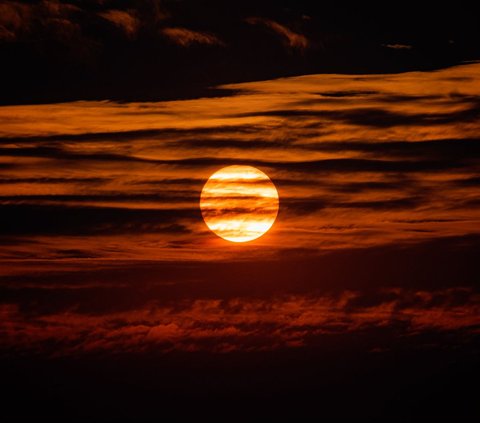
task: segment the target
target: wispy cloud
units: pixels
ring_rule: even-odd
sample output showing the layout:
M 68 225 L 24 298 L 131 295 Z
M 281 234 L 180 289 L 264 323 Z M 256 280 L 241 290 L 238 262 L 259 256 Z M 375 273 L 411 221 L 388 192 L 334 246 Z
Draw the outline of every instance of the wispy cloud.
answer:
M 477 231 L 479 221 L 476 186 L 479 162 L 478 131 L 479 102 L 478 64 L 470 64 L 440 71 L 384 75 L 314 75 L 225 86 L 229 96 L 183 101 L 140 103 L 91 102 L 0 107 L 0 164 L 4 170 L 1 182 L 0 206 L 9 217 L 22 216 L 21 223 L 9 226 L 10 237 L 35 238 L 41 242 L 23 249 L 10 243 L 1 247 L 3 257 L 50 256 L 52 243 L 60 237 L 77 237 L 78 246 L 69 244 L 67 249 L 88 249 L 93 243 L 100 249 L 98 255 L 108 259 L 141 255 L 148 259 L 176 256 L 224 256 L 227 252 L 220 240 L 211 239 L 199 213 L 198 205 L 201 189 L 208 176 L 223 166 L 239 164 L 253 165 L 267 173 L 276 185 L 280 196 L 280 213 L 272 231 L 244 250 L 257 255 L 256 247 L 266 246 L 269 255 L 285 248 L 324 250 L 416 242 L 450 236 L 463 236 Z M 136 231 L 143 240 L 141 249 L 128 235 Z M 458 92 L 460 77 L 462 90 Z
M 401 44 L 398 43 L 394 44 L 382 44 L 382 46 L 390 49 L 399 50 L 409 50 L 413 48 L 413 46 L 405 44 Z
M 182 27 L 167 27 L 161 29 L 160 32 L 165 36 L 172 42 L 183 47 L 187 47 L 196 44 L 223 46 L 226 44 L 216 36 L 210 33 L 196 31 Z
M 102 12 L 99 15 L 121 29 L 128 38 L 134 38 L 140 26 L 140 22 L 135 15 L 133 11 L 128 11 L 113 9 Z
M 285 45 L 290 48 L 300 50 L 304 50 L 308 48 L 310 44 L 309 40 L 303 35 L 294 31 L 286 26 L 279 23 L 273 20 L 265 18 L 257 17 L 250 17 L 246 19 L 247 23 L 254 25 L 261 25 L 271 30 L 279 36 L 280 36 L 284 44 Z

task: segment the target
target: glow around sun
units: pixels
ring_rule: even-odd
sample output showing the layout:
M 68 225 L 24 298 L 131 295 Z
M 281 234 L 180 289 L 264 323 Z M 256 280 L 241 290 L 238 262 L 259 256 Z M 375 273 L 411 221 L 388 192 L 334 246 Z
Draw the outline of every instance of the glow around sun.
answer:
M 234 242 L 246 242 L 259 238 L 271 228 L 277 216 L 279 207 L 279 200 L 278 193 L 273 183 L 266 174 L 252 166 L 235 165 L 222 168 L 210 176 L 201 193 L 200 206 L 203 217 L 208 227 L 217 235 L 226 240 Z

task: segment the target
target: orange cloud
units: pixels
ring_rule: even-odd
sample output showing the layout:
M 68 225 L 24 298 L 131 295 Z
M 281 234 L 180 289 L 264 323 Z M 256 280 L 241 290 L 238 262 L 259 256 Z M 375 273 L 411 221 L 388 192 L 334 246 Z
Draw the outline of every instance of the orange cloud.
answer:
M 304 50 L 309 47 L 309 42 L 307 38 L 303 35 L 295 32 L 283 25 L 282 25 L 275 21 L 268 19 L 257 17 L 251 17 L 246 19 L 246 22 L 253 25 L 262 25 L 272 30 L 279 35 L 282 39 L 285 45 L 293 49 Z
M 134 38 L 136 35 L 139 28 L 140 24 L 133 12 L 128 11 L 124 11 L 113 9 L 100 13 L 100 16 L 109 21 L 122 30 L 128 38 Z
M 475 63 L 432 72 L 413 72 L 387 75 L 311 75 L 222 86 L 234 94 L 224 97 L 149 103 L 81 102 L 35 105 L 0 107 L 2 147 L 0 158 L 3 174 L 0 179 L 2 215 L 13 222 L 7 228 L 10 234 L 29 238 L 23 245 L 6 244 L 0 247 L 0 255 L 11 258 L 31 257 L 64 258 L 77 250 L 80 257 L 169 259 L 174 258 L 210 259 L 239 254 L 212 237 L 199 214 L 199 195 L 207 178 L 222 166 L 242 163 L 256 166 L 274 180 L 281 200 L 278 219 L 270 231 L 242 251 L 246 254 L 274 254 L 283 248 L 332 249 L 368 247 L 463 236 L 478 232 L 480 218 L 478 204 L 478 106 L 480 65 Z M 58 236 L 62 234 L 63 251 L 58 251 Z M 136 232 L 136 239 L 124 234 Z
M 212 34 L 203 32 L 196 31 L 181 27 L 169 27 L 161 29 L 161 33 L 174 43 L 183 47 L 187 47 L 194 44 L 216 45 L 221 46 L 226 45 L 218 37 Z

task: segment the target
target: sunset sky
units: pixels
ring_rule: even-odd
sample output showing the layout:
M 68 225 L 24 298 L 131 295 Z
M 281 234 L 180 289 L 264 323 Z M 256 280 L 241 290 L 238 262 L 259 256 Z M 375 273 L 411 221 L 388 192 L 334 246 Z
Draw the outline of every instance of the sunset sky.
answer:
M 370 7 L 327 6 L 305 1 L 158 1 L 154 0 L 16 1 L 0 1 L 0 47 L 2 63 L 0 106 L 0 366 L 6 387 L 0 418 L 8 422 L 40 417 L 52 422 L 267 421 L 478 421 L 480 414 L 477 386 L 480 349 L 480 55 L 478 18 L 469 10 L 439 6 L 434 12 Z M 238 243 L 217 237 L 204 222 L 207 215 L 220 226 L 235 213 L 254 215 L 254 224 L 276 215 L 272 228 L 254 241 Z M 239 193 L 215 180 L 201 193 L 210 176 L 226 166 L 254 166 L 272 180 L 236 183 Z

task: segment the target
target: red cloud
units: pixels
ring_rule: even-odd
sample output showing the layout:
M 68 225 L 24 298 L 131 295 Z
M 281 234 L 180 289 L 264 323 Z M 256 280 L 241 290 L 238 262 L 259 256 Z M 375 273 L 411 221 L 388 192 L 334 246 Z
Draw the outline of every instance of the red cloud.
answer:
M 264 300 L 260 299 L 239 298 L 227 300 L 213 299 L 185 301 L 174 306 L 149 304 L 142 308 L 123 312 L 90 315 L 72 311 L 55 314 L 40 315 L 35 318 L 24 315 L 15 304 L 0 306 L 2 329 L 0 333 L 0 345 L 7 346 L 10 351 L 35 351 L 49 355 L 81 354 L 90 352 L 133 351 L 143 351 L 153 348 L 160 351 L 212 351 L 216 352 L 266 350 L 309 345 L 324 336 L 363 332 L 370 329 L 384 328 L 402 323 L 403 336 L 413 336 L 425 332 L 464 331 L 466 335 L 478 332 L 480 297 L 468 289 L 458 288 L 432 293 L 425 291 L 414 291 L 395 289 L 379 292 L 377 298 L 373 299 L 358 292 L 345 292 L 340 296 L 313 296 L 291 295 Z M 46 345 L 55 345 L 55 350 L 51 350 Z M 459 297 L 465 297 L 463 302 L 458 302 Z
M 213 45 L 224 46 L 224 43 L 219 38 L 212 34 L 203 32 L 195 31 L 186 28 L 180 27 L 169 27 L 161 29 L 161 33 L 174 43 L 183 47 L 187 47 L 193 44 L 200 44 Z

